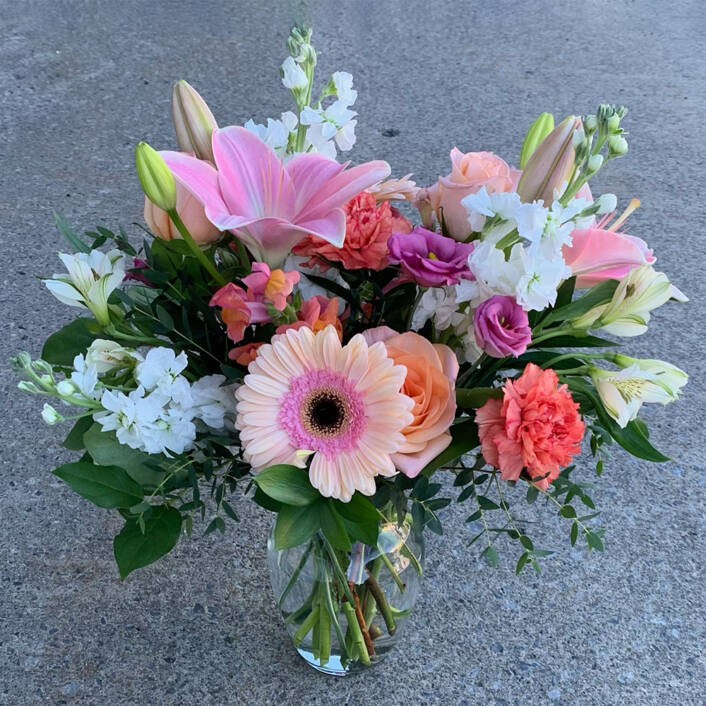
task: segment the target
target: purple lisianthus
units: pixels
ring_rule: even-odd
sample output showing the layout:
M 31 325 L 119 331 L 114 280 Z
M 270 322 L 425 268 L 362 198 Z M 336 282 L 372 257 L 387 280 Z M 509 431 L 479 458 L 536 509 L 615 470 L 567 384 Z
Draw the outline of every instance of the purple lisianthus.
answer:
M 511 356 L 517 357 L 524 353 L 531 340 L 532 335 L 527 314 L 512 296 L 495 295 L 478 306 L 474 315 L 474 326 L 476 342 L 485 353 L 496 358 Z
M 409 233 L 396 233 L 391 235 L 387 242 L 390 262 L 400 264 L 403 274 L 421 286 L 432 287 L 458 284 L 461 279 L 473 279 L 467 260 L 474 247 L 473 243 L 461 243 L 437 233 L 417 226 Z

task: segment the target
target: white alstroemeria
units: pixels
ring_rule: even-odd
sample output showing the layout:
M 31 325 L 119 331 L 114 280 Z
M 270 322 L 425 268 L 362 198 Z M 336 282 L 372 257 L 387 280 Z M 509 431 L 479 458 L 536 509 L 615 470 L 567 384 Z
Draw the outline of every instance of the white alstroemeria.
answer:
M 337 99 L 347 106 L 353 105 L 357 98 L 357 91 L 352 88 L 353 82 L 353 77 L 351 73 L 338 71 L 340 72 L 333 73 L 332 78 L 336 92 Z
M 223 375 L 214 374 L 203 377 L 195 381 L 191 386 L 192 398 L 192 414 L 214 429 L 221 429 L 224 425 L 224 418 L 226 414 L 235 412 L 236 403 L 233 386 L 223 386 L 226 379 Z
M 336 144 L 341 151 L 349 151 L 355 143 L 356 139 L 354 131 L 357 121 L 353 119 L 358 113 L 349 109 L 344 101 L 338 100 L 324 109 L 304 108 L 299 116 L 301 124 L 309 126 L 306 133 L 307 139 L 315 151 L 335 159 Z
M 463 321 L 465 315 L 458 312 L 458 303 L 454 287 L 434 287 L 426 290 L 417 305 L 412 318 L 411 329 L 418 330 L 431 318 L 437 330 L 442 331 L 451 326 L 455 327 Z
M 636 368 L 653 376 L 652 381 L 663 389 L 671 402 L 678 399 L 680 391 L 688 382 L 688 374 L 676 366 L 664 361 L 653 359 L 637 359 L 621 354 L 615 354 L 611 359 L 622 368 Z
M 295 132 L 298 122 L 297 116 L 291 111 L 282 112 L 280 120 L 269 118 L 267 120 L 267 126 L 255 122 L 251 119 L 246 122 L 244 127 L 255 134 L 269 146 L 280 158 L 285 158 L 290 136 Z
M 68 254 L 60 253 L 59 257 L 68 270 L 68 274 L 62 273 L 55 274 L 49 279 L 44 280 L 45 285 L 54 296 L 62 302 L 70 306 L 89 309 L 101 325 L 107 325 L 110 320 L 108 305 L 108 297 L 122 282 L 125 276 L 126 258 L 119 250 L 115 249 L 105 253 L 96 249 L 86 253 Z
M 126 395 L 120 391 L 105 390 L 101 398 L 101 403 L 105 411 L 94 413 L 94 420 L 100 424 L 103 431 L 115 431 L 118 441 L 135 449 L 143 450 L 149 453 L 160 453 L 151 439 L 150 435 L 162 413 L 168 397 L 157 391 L 150 393 L 146 395 L 144 387 L 140 386 Z
M 104 374 L 111 371 L 124 369 L 134 367 L 139 361 L 143 360 L 143 356 L 135 350 L 130 348 L 124 347 L 116 341 L 101 339 L 95 339 L 87 350 L 85 357 L 85 364 L 94 366 L 99 374 Z
M 293 91 L 300 91 L 308 88 L 308 78 L 306 73 L 296 61 L 290 56 L 285 59 L 281 66 L 282 74 L 282 82 L 285 87 Z
M 177 356 L 172 349 L 164 347 L 156 347 L 149 350 L 142 361 L 136 367 L 135 376 L 138 383 L 147 391 L 158 389 L 167 395 L 171 397 L 171 389 L 181 372 L 186 368 L 188 361 L 186 354 L 182 352 Z
M 514 292 L 517 302 L 527 311 L 535 310 L 541 311 L 549 306 L 553 306 L 556 300 L 557 289 L 563 280 L 571 276 L 571 270 L 560 255 L 548 260 L 539 253 L 532 254 L 528 249 L 522 248 L 521 257 L 524 272 L 518 281 Z
M 595 307 L 574 322 L 574 326 L 599 329 L 603 332 L 613 335 L 630 337 L 640 335 L 647 331 L 651 311 L 667 302 L 671 297 L 681 301 L 688 300 L 669 281 L 664 273 L 657 272 L 648 264 L 633 269 L 622 279 L 608 304 Z
M 636 418 L 643 403 L 656 403 L 667 404 L 675 399 L 657 380 L 657 375 L 636 365 L 632 365 L 619 371 L 611 371 L 598 368 L 591 368 L 590 374 L 605 408 L 618 424 L 622 428 Z

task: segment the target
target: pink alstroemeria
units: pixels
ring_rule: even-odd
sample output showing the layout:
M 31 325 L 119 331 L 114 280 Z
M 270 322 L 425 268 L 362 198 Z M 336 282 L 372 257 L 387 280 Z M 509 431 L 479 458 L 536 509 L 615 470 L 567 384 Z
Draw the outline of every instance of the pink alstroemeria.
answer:
M 565 261 L 577 278 L 576 287 L 580 289 L 589 288 L 607 279 L 621 279 L 635 267 L 652 264 L 657 260 L 643 239 L 627 234 L 595 227 L 575 230 L 571 233 L 572 242 L 571 246 L 564 246 L 562 252 Z
M 389 165 L 383 161 L 373 161 L 349 168 L 319 154 L 309 153 L 295 156 L 285 164 L 259 137 L 242 127 L 228 127 L 213 131 L 212 143 L 215 167 L 208 162 L 175 152 L 161 152 L 162 156 L 174 174 L 204 205 L 207 218 L 221 230 L 229 230 L 242 240 L 256 259 L 274 267 L 280 266 L 296 243 L 309 233 L 340 247 L 345 239 L 346 221 L 342 206 L 355 195 L 390 175 Z

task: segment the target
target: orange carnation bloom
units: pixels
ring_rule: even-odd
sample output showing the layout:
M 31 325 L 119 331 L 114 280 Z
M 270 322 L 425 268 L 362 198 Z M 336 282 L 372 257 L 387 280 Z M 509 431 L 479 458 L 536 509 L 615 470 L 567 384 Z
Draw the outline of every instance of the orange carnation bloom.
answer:
M 351 199 L 344 207 L 346 218 L 346 233 L 343 245 L 339 248 L 316 236 L 308 235 L 293 249 L 295 255 L 312 257 L 304 266 L 322 265 L 321 258 L 342 263 L 346 269 L 358 269 L 367 268 L 379 271 L 387 266 L 387 242 L 391 234 L 395 232 L 407 233 L 411 231 L 411 223 L 385 201 L 378 205 L 373 194 L 364 192 Z
M 559 386 L 556 373 L 552 369 L 544 370 L 529 362 L 520 378 L 505 381 L 503 400 L 489 399 L 476 413 L 482 452 L 486 462 L 499 469 L 503 480 L 518 480 L 523 468 L 542 490 L 546 490 L 561 472 L 561 468 L 569 464 L 573 456 L 579 453 L 585 426 L 578 412 L 579 405 L 573 399 L 566 385 Z

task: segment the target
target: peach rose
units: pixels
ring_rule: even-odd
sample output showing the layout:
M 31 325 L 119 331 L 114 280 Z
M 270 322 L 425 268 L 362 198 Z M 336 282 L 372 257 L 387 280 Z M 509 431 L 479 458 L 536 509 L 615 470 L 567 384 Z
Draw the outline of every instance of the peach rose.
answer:
M 207 219 L 204 210 L 204 206 L 184 187 L 177 180 L 176 185 L 176 210 L 189 232 L 197 243 L 206 244 L 217 241 L 220 237 L 220 230 Z M 166 212 L 154 204 L 146 198 L 144 208 L 144 218 L 151 231 L 160 238 L 166 240 L 180 239 L 181 236 Z
M 468 213 L 460 201 L 465 197 L 480 190 L 484 185 L 489 193 L 511 192 L 516 189 L 521 172 L 511 167 L 501 158 L 490 152 L 471 152 L 464 154 L 454 147 L 451 151 L 452 171 L 447 177 L 439 177 L 437 184 L 427 189 L 425 195 L 436 214 L 437 220 L 441 222 L 442 213 L 447 234 L 457 240 L 464 241 L 472 231 L 468 221 Z
M 402 432 L 405 437 L 405 442 L 398 452 L 391 456 L 396 468 L 409 477 L 416 477 L 425 466 L 451 443 L 449 428 L 454 419 L 456 410 L 455 382 L 459 367 L 456 357 L 448 346 L 441 344 L 433 344 L 423 337 L 413 332 L 399 334 L 387 327 L 379 327 L 365 332 L 364 335 L 369 345 L 377 341 L 384 341 L 388 356 L 398 365 L 404 365 L 408 371 L 401 391 L 414 401 L 412 412 L 414 419 Z

